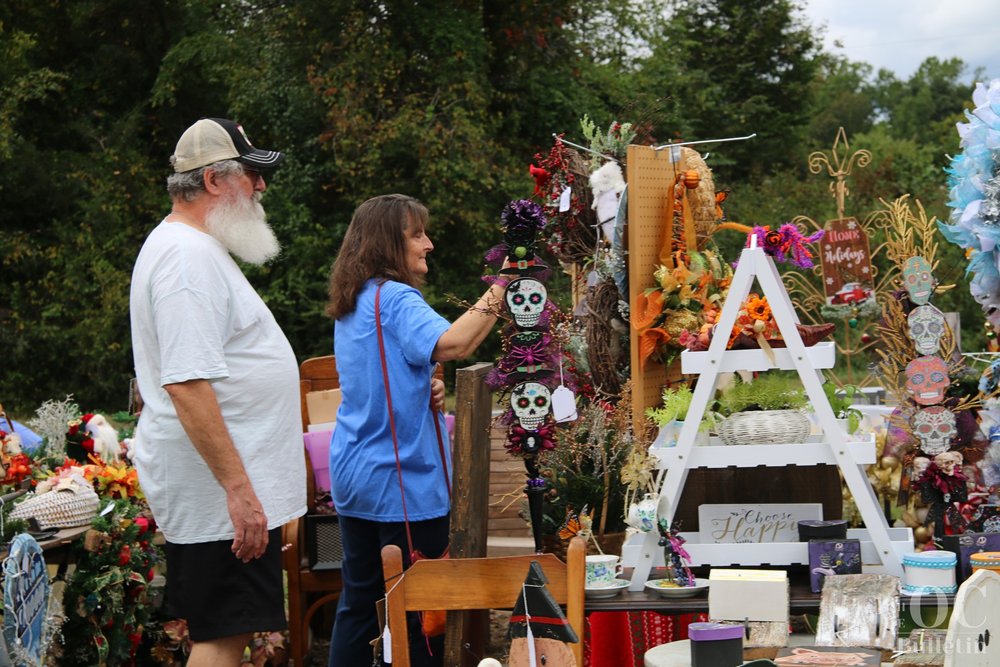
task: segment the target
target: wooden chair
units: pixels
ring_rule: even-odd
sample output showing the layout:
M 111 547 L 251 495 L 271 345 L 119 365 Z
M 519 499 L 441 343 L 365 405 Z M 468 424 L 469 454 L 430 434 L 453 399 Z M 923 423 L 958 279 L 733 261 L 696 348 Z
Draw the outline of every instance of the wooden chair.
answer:
M 382 549 L 382 558 L 387 594 L 387 614 L 392 637 L 393 667 L 409 667 L 409 641 L 406 617 L 407 611 L 439 610 L 512 609 L 520 594 L 531 562 L 538 561 L 548 580 L 547 588 L 557 602 L 566 607 L 567 619 L 581 641 L 571 646 L 578 667 L 583 667 L 585 552 L 585 544 L 581 537 L 574 537 L 568 547 L 566 564 L 551 554 L 485 558 L 420 560 L 404 572 L 401 550 L 392 544 Z
M 289 655 L 296 667 L 301 667 L 304 657 L 310 647 L 309 634 L 313 616 L 326 605 L 337 601 L 342 586 L 340 569 L 316 570 L 310 567 L 306 544 L 306 520 L 304 516 L 283 526 L 283 543 L 288 546 L 283 555 L 284 567 L 287 573 L 289 620 Z M 303 431 L 308 430 L 309 420 L 306 397 L 309 392 L 339 388 L 339 379 L 333 355 L 306 359 L 300 366 L 300 396 Z M 310 461 L 303 448 L 307 466 L 307 491 L 308 513 L 315 513 L 316 486 Z

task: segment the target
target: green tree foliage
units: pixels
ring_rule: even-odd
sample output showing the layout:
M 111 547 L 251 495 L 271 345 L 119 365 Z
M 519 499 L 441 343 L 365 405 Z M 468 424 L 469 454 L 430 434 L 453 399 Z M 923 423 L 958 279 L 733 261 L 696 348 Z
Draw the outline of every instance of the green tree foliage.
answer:
M 853 62 L 844 57 L 823 56 L 819 60 L 819 69 L 811 84 L 807 136 L 811 146 L 827 148 L 841 126 L 851 136 L 870 130 L 875 120 L 876 106 L 876 87 L 870 82 L 873 68 L 865 63 Z
M 805 115 L 812 81 L 817 69 L 818 44 L 810 27 L 803 22 L 797 5 L 790 0 L 767 0 L 749 3 L 738 0 L 693 0 L 675 3 L 673 14 L 652 41 L 652 53 L 638 75 L 642 88 L 659 90 L 670 96 L 669 113 L 662 119 L 670 125 L 657 128 L 658 136 L 697 140 L 758 134 L 754 140 L 726 146 L 712 166 L 739 181 L 753 174 L 768 174 L 799 159 L 795 150 L 808 120 Z
M 323 315 L 327 274 L 353 209 L 364 199 L 385 192 L 408 192 L 427 202 L 432 214 L 431 234 L 437 243 L 427 297 L 450 318 L 458 313 L 444 295 L 475 299 L 483 250 L 499 241 L 498 215 L 505 201 L 531 192 L 526 165 L 554 131 L 571 130 L 582 111 L 609 123 L 608 92 L 596 89 L 611 78 L 581 54 L 599 53 L 605 68 L 611 67 L 611 47 L 588 47 L 580 22 L 598 16 L 627 19 L 639 4 L 558 2 L 548 4 L 367 2 L 361 0 L 217 3 L 194 0 L 32 2 L 12 0 L 1 7 L 3 97 L 0 101 L 0 205 L 5 211 L 0 249 L 0 347 L 6 352 L 0 392 L 6 406 L 27 415 L 45 399 L 73 392 L 80 405 L 123 408 L 132 365 L 127 303 L 131 267 L 143 238 L 169 208 L 164 188 L 169 156 L 181 131 L 199 116 L 228 116 L 245 124 L 256 144 L 284 149 L 289 159 L 269 180 L 264 202 L 285 252 L 273 265 L 247 271 L 302 358 L 330 352 L 332 323 Z
M 505 201 L 531 192 L 526 163 L 549 148 L 553 131 L 580 140 L 578 120 L 586 112 L 601 128 L 618 119 L 635 123 L 642 139 L 659 143 L 759 133 L 753 141 L 708 147 L 718 187 L 731 187 L 730 218 L 769 225 L 804 212 L 819 221 L 833 216 L 825 179 L 809 174 L 804 161 L 810 149 L 829 147 L 837 126 L 847 126 L 853 146 L 871 148 L 876 161 L 852 183 L 854 212 L 875 210 L 878 197 L 910 192 L 938 217 L 945 215 L 942 166 L 957 144 L 953 126 L 970 95 L 960 61 L 930 59 L 907 81 L 819 51 L 817 33 L 805 24 L 794 0 L 658 0 L 652 3 L 578 0 L 414 2 L 240 0 L 233 3 L 186 0 L 10 1 L 0 4 L 0 232 L 0 348 L 5 352 L 0 397 L 18 415 L 28 414 L 44 400 L 73 393 L 80 405 L 112 410 L 123 407 L 132 366 L 127 304 L 131 266 L 144 237 L 169 208 L 163 185 L 175 139 L 193 120 L 207 115 L 238 118 L 258 145 L 284 149 L 289 158 L 269 180 L 264 204 L 285 252 L 272 265 L 247 271 L 302 358 L 330 352 L 332 323 L 323 315 L 328 270 L 356 204 L 371 196 L 392 191 L 413 194 L 429 205 L 435 242 L 427 298 L 449 318 L 460 310 L 445 297 L 476 298 L 483 250 L 499 241 L 498 215 Z

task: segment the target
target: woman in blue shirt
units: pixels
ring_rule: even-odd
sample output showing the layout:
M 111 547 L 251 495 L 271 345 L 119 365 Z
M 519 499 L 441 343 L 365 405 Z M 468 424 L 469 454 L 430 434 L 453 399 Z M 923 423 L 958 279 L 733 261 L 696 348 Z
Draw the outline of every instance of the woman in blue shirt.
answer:
M 429 212 L 420 202 L 403 194 L 377 196 L 361 204 L 355 212 L 331 272 L 327 313 L 335 319 L 334 349 L 343 398 L 331 444 L 331 480 L 334 505 L 339 515 L 344 551 L 341 591 L 330 648 L 330 665 L 360 667 L 372 664 L 371 640 L 380 634 L 374 604 L 385 595 L 380 551 L 386 544 L 397 544 L 408 562 L 410 549 L 404 523 L 408 519 L 414 549 L 431 558 L 442 554 L 448 543 L 450 501 L 446 481 L 450 467 L 449 448 L 439 449 L 437 432 L 447 434 L 442 413 L 431 409 L 431 379 L 437 363 L 470 356 L 494 326 L 507 280 L 501 276 L 473 306 L 451 325 L 427 304 L 419 290 L 428 271 L 426 256 L 434 247 L 426 232 Z M 391 432 L 375 316 L 377 293 L 398 448 L 399 472 Z M 413 665 L 440 665 L 441 650 L 432 653 L 417 627 L 410 630 Z M 449 461 L 445 470 L 442 455 Z

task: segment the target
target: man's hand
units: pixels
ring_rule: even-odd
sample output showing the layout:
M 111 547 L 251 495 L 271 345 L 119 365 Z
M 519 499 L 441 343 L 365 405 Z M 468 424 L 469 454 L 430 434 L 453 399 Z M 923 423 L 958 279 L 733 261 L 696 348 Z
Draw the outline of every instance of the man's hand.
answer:
M 443 381 L 435 377 L 431 379 L 431 408 L 436 411 L 441 411 L 444 409 L 445 401 L 445 385 Z
M 235 556 L 245 563 L 260 557 L 264 554 L 268 541 L 267 518 L 258 499 L 250 486 L 226 493 L 227 506 L 235 531 L 234 538 L 231 549 Z

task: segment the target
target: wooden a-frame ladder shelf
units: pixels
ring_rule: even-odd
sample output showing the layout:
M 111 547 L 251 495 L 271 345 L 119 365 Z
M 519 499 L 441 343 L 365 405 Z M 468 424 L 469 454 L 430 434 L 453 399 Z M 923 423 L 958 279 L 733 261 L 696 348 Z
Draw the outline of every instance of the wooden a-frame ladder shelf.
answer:
M 660 447 L 659 437 L 650 450 L 659 458 L 660 506 L 665 508 L 671 525 L 690 468 L 712 468 L 831 464 L 839 467 L 867 529 L 849 529 L 847 537 L 860 539 L 864 564 L 881 564 L 885 573 L 903 577 L 902 556 L 914 550 L 911 528 L 890 528 L 863 466 L 875 463 L 875 444 L 873 435 L 864 440 L 851 439 L 837 422 L 823 388 L 822 370 L 834 367 L 835 343 L 825 342 L 806 348 L 797 329 L 798 317 L 771 257 L 758 248 L 751 237 L 752 246 L 743 250 L 716 328 L 707 352 L 682 352 L 682 373 L 699 375 L 688 412 L 674 447 Z M 775 445 L 723 445 L 713 437 L 707 446 L 695 446 L 699 425 L 714 394 L 719 373 L 741 370 L 761 371 L 775 369 L 796 370 L 818 418 L 821 434 L 803 443 Z M 697 533 L 682 533 L 693 565 L 783 565 L 808 563 L 808 544 L 801 542 L 773 543 L 701 544 Z M 786 348 L 772 348 L 773 359 L 762 350 L 727 350 L 728 332 L 732 330 L 740 308 L 750 292 L 755 278 L 768 301 Z M 623 565 L 633 568 L 630 591 L 642 590 L 652 568 L 664 564 L 663 549 L 658 546 L 659 536 L 655 531 L 632 536 L 623 548 Z

